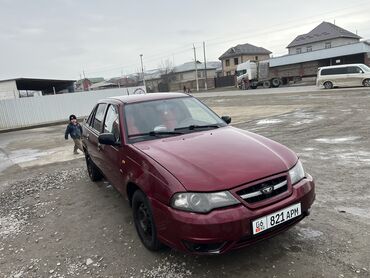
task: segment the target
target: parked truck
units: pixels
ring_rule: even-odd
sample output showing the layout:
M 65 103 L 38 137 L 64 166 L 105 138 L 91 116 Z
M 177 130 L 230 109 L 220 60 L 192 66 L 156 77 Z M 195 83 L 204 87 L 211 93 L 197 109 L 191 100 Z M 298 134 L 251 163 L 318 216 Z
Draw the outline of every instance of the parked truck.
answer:
M 236 74 L 237 78 L 237 86 L 241 89 L 255 89 L 259 86 L 263 86 L 265 88 L 274 88 L 278 87 L 283 84 L 287 84 L 289 82 L 296 82 L 300 80 L 304 77 L 308 77 L 313 78 L 316 76 L 319 65 L 317 61 L 300 64 L 285 65 L 285 66 L 270 67 L 270 63 L 269 60 L 255 62 L 249 60 L 243 63 L 242 63 L 237 66 Z

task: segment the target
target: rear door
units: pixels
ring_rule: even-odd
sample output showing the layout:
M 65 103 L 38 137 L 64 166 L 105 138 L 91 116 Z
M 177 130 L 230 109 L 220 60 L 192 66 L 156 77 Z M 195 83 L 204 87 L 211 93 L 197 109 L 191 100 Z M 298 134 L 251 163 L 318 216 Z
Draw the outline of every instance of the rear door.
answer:
M 331 71 L 333 75 L 330 77 L 334 80 L 333 81 L 334 86 L 342 87 L 346 86 L 351 86 L 349 85 L 348 85 L 347 72 L 347 71 L 346 67 L 340 67 L 336 68 L 332 68 Z
M 102 167 L 103 163 L 103 158 L 100 149 L 101 146 L 98 141 L 98 137 L 102 131 L 103 127 L 103 125 L 104 117 L 107 105 L 106 103 L 99 103 L 96 108 L 96 110 L 93 119 L 91 119 L 91 124 L 88 135 L 87 133 L 86 136 L 86 140 L 88 143 L 88 148 L 87 150 L 95 165 L 105 174 Z
M 109 104 L 106 111 L 106 114 L 103 126 L 103 133 L 111 133 L 114 135 L 119 146 L 101 145 L 100 149 L 101 155 L 104 159 L 104 163 L 102 165 L 102 170 L 105 174 L 106 178 L 118 189 L 123 183 L 121 172 L 122 157 L 121 156 L 122 143 L 121 126 L 118 106 L 113 104 Z

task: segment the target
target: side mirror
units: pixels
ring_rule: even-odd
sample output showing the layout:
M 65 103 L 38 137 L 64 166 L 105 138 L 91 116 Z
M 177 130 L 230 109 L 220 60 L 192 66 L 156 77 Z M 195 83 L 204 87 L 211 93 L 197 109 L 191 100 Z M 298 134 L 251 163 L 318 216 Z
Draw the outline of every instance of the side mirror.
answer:
M 222 116 L 221 119 L 225 121 L 224 122 L 227 124 L 230 124 L 231 122 L 231 117 L 229 116 Z
M 119 141 L 118 143 L 113 133 L 103 133 L 98 136 L 98 140 L 100 144 L 115 146 L 116 146 L 120 145 Z

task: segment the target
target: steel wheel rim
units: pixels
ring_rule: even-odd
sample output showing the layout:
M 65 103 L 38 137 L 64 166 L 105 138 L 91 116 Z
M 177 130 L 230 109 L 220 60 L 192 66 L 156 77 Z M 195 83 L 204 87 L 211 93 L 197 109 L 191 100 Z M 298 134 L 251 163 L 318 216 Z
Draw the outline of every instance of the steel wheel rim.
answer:
M 144 236 L 146 240 L 151 240 L 152 238 L 152 223 L 150 215 L 148 209 L 144 203 L 140 203 L 140 204 L 138 207 L 137 218 L 138 226 L 141 231 L 142 235 Z

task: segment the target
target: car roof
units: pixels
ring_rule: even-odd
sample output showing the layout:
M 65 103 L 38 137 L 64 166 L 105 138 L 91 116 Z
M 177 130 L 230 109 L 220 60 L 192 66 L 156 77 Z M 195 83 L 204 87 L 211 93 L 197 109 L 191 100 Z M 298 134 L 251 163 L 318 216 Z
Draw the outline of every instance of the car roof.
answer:
M 361 66 L 364 64 L 357 63 L 355 64 L 344 64 L 340 65 L 328 66 L 318 68 L 321 70 L 323 69 L 338 68 L 352 66 Z
M 124 103 L 135 103 L 139 102 L 155 100 L 166 99 L 184 97 L 189 97 L 189 95 L 184 93 L 149 93 L 145 94 L 127 95 L 121 96 L 117 96 L 108 98 L 108 100 L 115 100 Z

